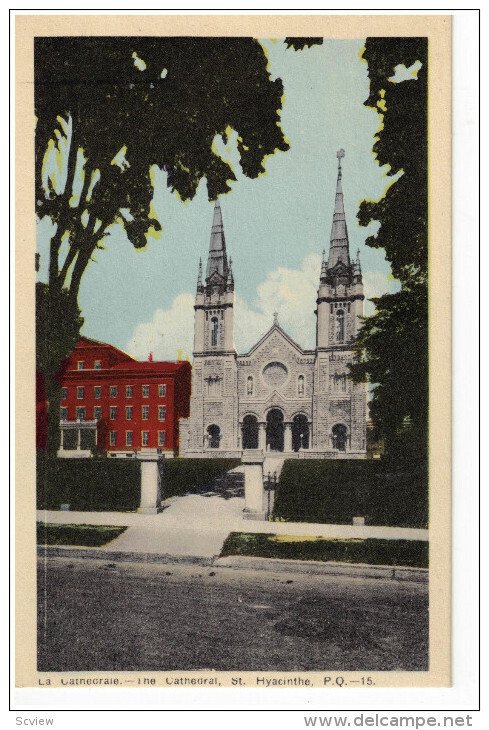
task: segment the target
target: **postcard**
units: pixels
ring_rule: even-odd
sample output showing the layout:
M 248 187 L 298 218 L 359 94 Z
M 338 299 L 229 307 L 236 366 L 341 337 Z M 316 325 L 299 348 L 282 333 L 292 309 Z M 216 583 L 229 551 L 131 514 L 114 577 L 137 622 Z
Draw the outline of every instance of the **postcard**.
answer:
M 16 27 L 17 127 L 17 490 L 17 687 L 49 688 L 320 688 L 445 687 L 450 685 L 450 553 L 451 19 L 444 16 L 187 16 L 19 15 Z

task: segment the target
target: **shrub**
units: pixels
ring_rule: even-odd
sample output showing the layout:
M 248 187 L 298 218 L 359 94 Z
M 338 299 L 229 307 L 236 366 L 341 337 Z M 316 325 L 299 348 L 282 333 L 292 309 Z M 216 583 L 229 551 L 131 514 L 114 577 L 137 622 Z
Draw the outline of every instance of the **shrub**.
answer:
M 408 472 L 390 470 L 387 464 L 381 460 L 287 460 L 284 465 L 280 478 L 274 508 L 274 517 L 294 521 L 351 524 L 353 516 L 365 516 L 367 524 L 415 527 L 426 527 L 428 520 L 428 494 L 426 470 L 419 466 Z
M 70 504 L 70 510 L 79 511 L 128 511 L 137 509 L 140 502 L 141 461 L 134 459 L 110 458 L 68 459 L 49 458 L 45 453 L 39 451 L 37 461 L 37 509 L 59 509 L 61 504 Z M 239 460 L 223 459 L 183 459 L 178 458 L 160 461 L 163 480 L 163 498 L 187 493 L 210 487 L 214 479 L 222 475 L 235 466 L 239 464 Z
M 135 510 L 140 504 L 140 462 L 133 459 L 66 459 L 50 458 L 43 454 L 38 454 L 37 463 L 37 509 L 59 509 L 61 504 L 69 504 L 72 511 L 124 511 Z

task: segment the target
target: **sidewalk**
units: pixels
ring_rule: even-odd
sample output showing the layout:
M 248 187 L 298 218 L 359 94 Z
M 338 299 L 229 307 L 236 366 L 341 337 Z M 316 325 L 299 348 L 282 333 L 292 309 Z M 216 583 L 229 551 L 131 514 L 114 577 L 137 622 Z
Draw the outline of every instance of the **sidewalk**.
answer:
M 99 512 L 37 511 L 37 520 L 55 524 L 80 524 L 126 526 L 127 530 L 108 545 L 101 549 L 108 553 L 134 553 L 211 558 L 218 556 L 226 537 L 232 532 L 260 533 L 335 538 L 370 538 L 414 540 L 428 541 L 428 530 L 411 528 L 317 524 L 311 523 L 274 522 L 243 520 L 244 498 L 224 499 L 218 496 L 188 495 L 183 497 L 173 497 L 163 501 L 164 511 L 157 515 L 146 515 L 129 512 Z

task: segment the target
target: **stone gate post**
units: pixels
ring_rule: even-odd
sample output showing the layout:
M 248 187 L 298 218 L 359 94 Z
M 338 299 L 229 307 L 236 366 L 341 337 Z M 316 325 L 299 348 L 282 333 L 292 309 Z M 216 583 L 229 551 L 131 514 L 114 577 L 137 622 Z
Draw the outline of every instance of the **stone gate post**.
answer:
M 162 511 L 161 500 L 162 502 L 162 493 L 160 473 L 158 462 L 164 459 L 164 455 L 148 452 L 144 453 L 138 452 L 137 459 L 141 461 L 141 498 L 140 505 L 137 512 L 144 514 L 156 514 Z
M 262 449 L 250 449 L 248 450 L 243 450 L 242 463 L 244 468 L 245 482 L 245 507 L 243 511 L 243 515 L 244 519 L 257 520 L 264 520 L 266 516 L 265 494 L 263 482 L 263 467 L 264 457 Z

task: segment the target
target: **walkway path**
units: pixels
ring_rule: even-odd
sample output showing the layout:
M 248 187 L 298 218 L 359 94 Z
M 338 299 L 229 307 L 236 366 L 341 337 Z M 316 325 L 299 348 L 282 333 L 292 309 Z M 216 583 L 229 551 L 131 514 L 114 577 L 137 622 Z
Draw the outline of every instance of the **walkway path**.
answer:
M 338 538 L 372 538 L 418 540 L 428 541 L 428 531 L 423 529 L 367 526 L 336 525 L 305 523 L 251 521 L 243 519 L 244 499 L 235 497 L 226 499 L 216 495 L 210 496 L 197 494 L 169 498 L 164 503 L 165 510 L 157 515 L 145 515 L 128 512 L 99 512 L 37 511 L 38 520 L 59 524 L 83 524 L 128 526 L 127 530 L 104 548 L 109 552 L 136 552 L 186 556 L 214 557 L 219 554 L 224 541 L 230 532 L 239 531 L 243 532 Z

